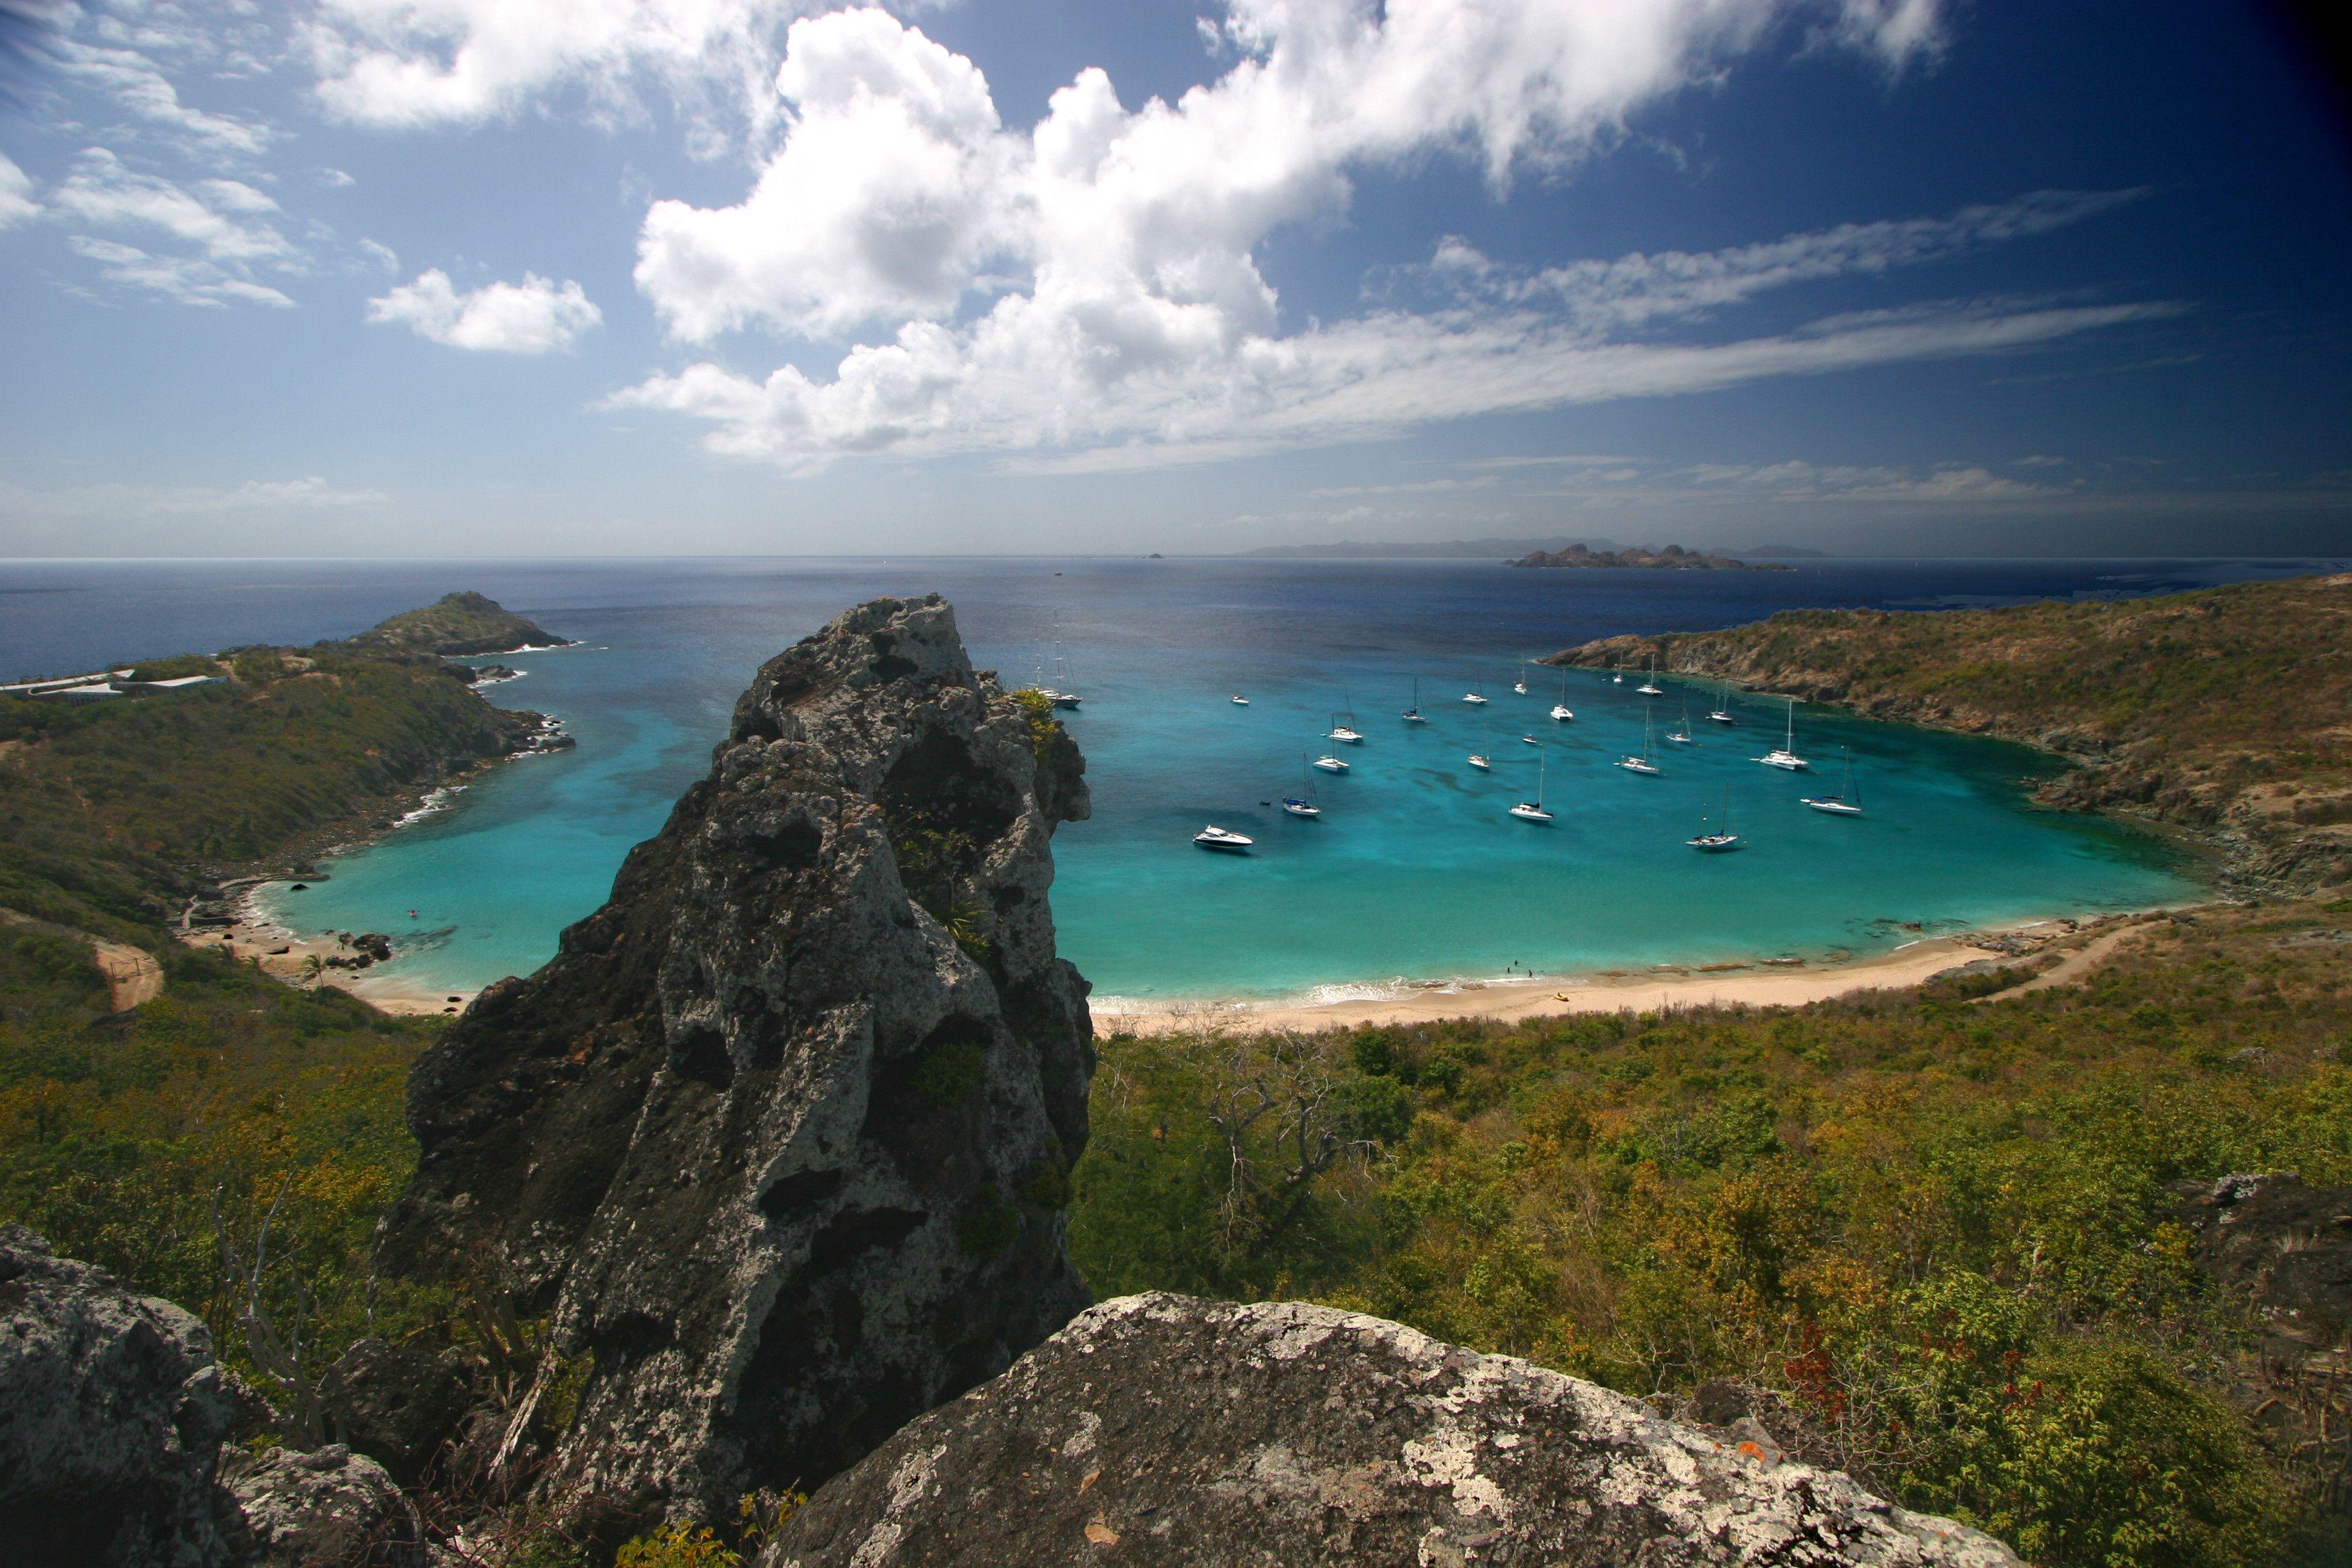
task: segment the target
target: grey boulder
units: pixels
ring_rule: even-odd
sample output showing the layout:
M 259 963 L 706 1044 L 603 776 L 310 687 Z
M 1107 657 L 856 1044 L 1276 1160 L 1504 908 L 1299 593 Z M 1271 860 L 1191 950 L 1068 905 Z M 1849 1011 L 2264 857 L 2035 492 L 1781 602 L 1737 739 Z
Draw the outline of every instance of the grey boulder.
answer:
M 1998 1541 L 1947 1520 L 1917 1515 L 1870 1496 L 1840 1473 L 1783 1461 L 1768 1445 L 1727 1440 L 1662 1418 L 1633 1400 L 1510 1357 L 1477 1355 L 1381 1320 L 1298 1303 L 1235 1305 L 1154 1293 L 1097 1305 L 991 1384 L 920 1418 L 814 1495 L 761 1559 L 760 1568 L 1017 1568 L 1122 1563 L 1183 1568 L 1469 1568 L 1473 1564 L 1569 1565 L 1857 1564 L 1876 1568 L 2019 1568 Z
M 224 1468 L 224 1479 L 241 1508 L 251 1539 L 250 1568 L 422 1568 L 426 1558 L 417 1513 L 383 1466 L 338 1444 L 305 1453 L 275 1447 L 256 1457 L 234 1452 Z

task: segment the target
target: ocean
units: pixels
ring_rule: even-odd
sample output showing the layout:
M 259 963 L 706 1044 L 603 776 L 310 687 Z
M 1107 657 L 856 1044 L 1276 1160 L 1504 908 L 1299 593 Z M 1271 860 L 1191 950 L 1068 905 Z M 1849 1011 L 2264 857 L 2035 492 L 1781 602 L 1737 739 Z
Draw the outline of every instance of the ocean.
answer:
M 1521 660 L 1603 635 L 1737 625 L 1798 605 L 1927 608 L 2160 591 L 2293 570 L 2278 562 L 1803 561 L 1791 572 L 1519 571 L 1484 562 L 961 559 L 0 563 L 0 672 L 65 675 L 140 656 L 346 635 L 457 588 L 478 589 L 582 646 L 509 658 L 526 678 L 487 689 L 490 700 L 561 716 L 579 749 L 504 765 L 384 838 L 338 856 L 304 893 L 270 889 L 266 905 L 296 931 L 383 931 L 399 953 L 373 975 L 413 989 L 465 992 L 545 962 L 562 928 L 600 904 L 627 848 L 657 831 L 677 793 L 703 773 L 735 700 L 760 663 L 848 605 L 879 594 L 945 593 L 976 660 L 1014 684 L 1059 679 L 1084 698 L 1065 721 L 1087 754 L 1095 815 L 1058 833 L 1054 906 L 1061 944 L 1109 1012 L 1195 999 L 1342 999 L 1423 982 L 1879 952 L 1940 930 L 2157 904 L 2196 895 L 2195 868 L 2157 841 L 2107 822 L 2032 809 L 2025 792 L 2050 764 L 2025 749 L 1797 709 L 1796 742 L 1816 772 L 1790 776 L 1752 761 L 1782 737 L 1784 704 L 1734 695 L 1735 730 L 1705 720 L 1717 692 L 1668 679 L 1655 700 L 1591 671 L 1528 670 L 1528 695 L 1513 693 Z M 1311 774 L 1325 816 L 1310 823 L 1280 812 L 1339 710 L 1367 735 L 1345 777 Z M 1848 758 L 1868 815 L 1843 819 L 1805 809 L 1797 796 L 1839 787 Z M 1727 799 L 1742 853 L 1702 857 L 1684 843 Z M 1190 838 L 1210 822 L 1256 838 L 1247 857 L 1203 854 Z M 1643 747 L 1645 718 L 1661 777 L 1641 777 L 1611 764 Z M 1513 819 L 1507 806 L 1537 792 L 1539 758 L 1549 826 Z M 1417 681 L 1425 726 L 1402 722 Z M 1688 715 L 1693 745 L 1663 739 Z M 1547 717 L 1564 696 L 1575 722 Z

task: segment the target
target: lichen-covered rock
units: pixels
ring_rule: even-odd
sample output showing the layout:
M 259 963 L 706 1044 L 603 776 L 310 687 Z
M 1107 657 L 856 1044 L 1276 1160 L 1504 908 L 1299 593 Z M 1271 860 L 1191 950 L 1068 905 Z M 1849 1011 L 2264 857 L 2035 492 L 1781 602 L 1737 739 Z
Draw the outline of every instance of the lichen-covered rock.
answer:
M 484 992 L 412 1073 L 408 1115 L 422 1152 L 414 1184 L 386 1222 L 380 1261 L 394 1273 L 499 1284 L 520 1318 L 551 1315 L 555 1343 L 516 1433 L 571 1407 L 540 1482 L 542 1496 L 575 1521 L 594 1510 L 606 1533 L 660 1514 L 716 1516 L 752 1487 L 814 1486 L 925 1409 L 999 1372 L 1086 1304 L 1065 1247 L 1066 1172 L 1084 1146 L 1091 1042 L 1083 981 L 1053 950 L 1050 833 L 1088 810 L 1078 752 L 1045 710 L 971 668 L 947 604 L 933 596 L 864 605 L 770 662 L 740 701 L 709 776 L 684 795 L 661 835 L 631 853 L 605 908 L 569 930 L 549 966 Z
M 759 1568 L 1048 1568 L 1055 1564 L 1128 1563 L 1181 1568 L 1466 1568 L 1470 1565 L 1844 1564 L 2016 1568 L 2018 1560 L 1995 1540 L 1946 1520 L 1916 1515 L 1869 1496 L 1841 1474 L 1783 1461 L 1769 1444 L 1722 1439 L 1661 1418 L 1633 1400 L 1510 1357 L 1477 1355 L 1381 1320 L 1292 1302 L 1243 1306 L 1152 1293 L 1097 1305 L 996 1381 L 921 1418 L 820 1491 L 783 1529 Z
M 21 1226 L 0 1226 L 0 1531 L 13 1568 L 208 1568 L 233 1561 L 241 1541 L 236 1509 L 215 1480 L 220 1444 L 236 1425 L 241 1404 L 215 1361 L 208 1331 L 196 1318 L 166 1301 L 132 1295 L 91 1265 L 55 1257 L 45 1241 Z
M 274 1447 L 255 1457 L 234 1451 L 223 1466 L 223 1479 L 240 1506 L 252 1542 L 244 1568 L 423 1568 L 426 1556 L 418 1516 L 389 1473 L 376 1462 L 337 1443 L 306 1453 Z

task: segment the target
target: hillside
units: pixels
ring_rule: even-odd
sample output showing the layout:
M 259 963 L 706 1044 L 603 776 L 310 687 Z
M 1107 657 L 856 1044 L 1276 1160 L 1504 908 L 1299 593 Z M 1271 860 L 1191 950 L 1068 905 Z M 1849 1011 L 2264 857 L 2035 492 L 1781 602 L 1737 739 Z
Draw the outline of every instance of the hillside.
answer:
M 2244 870 L 2308 887 L 2352 879 L 2352 579 L 2349 575 L 2240 584 L 2142 599 L 1930 612 L 1792 611 L 1727 631 L 1609 638 L 1557 654 L 1546 663 L 1633 667 L 1654 654 L 1664 671 L 1840 706 L 1864 716 L 1989 735 L 2042 747 L 2078 765 L 2039 792 L 2049 805 L 2132 814 L 2216 835 Z
M 1631 568 L 1676 570 L 1717 570 L 1786 571 L 1794 569 L 1781 563 L 1751 563 L 1723 554 L 1688 550 L 1674 543 L 1655 551 L 1637 547 L 1597 551 L 1580 543 L 1558 551 L 1536 551 L 1506 563 L 1516 567 L 1540 569 L 1590 569 Z
M 552 742 L 541 715 L 492 707 L 440 658 L 328 643 L 307 648 L 246 648 L 215 658 L 184 656 L 141 666 L 141 674 L 210 674 L 217 679 L 181 690 L 76 706 L 50 700 L 0 699 L 0 907 L 136 943 L 155 945 L 188 894 L 213 876 L 325 835 L 358 832 L 381 822 L 423 792 L 484 763 Z
M 571 645 L 571 640 L 554 636 L 478 593 L 458 592 L 446 595 L 434 605 L 392 616 L 370 630 L 345 640 L 344 646 L 354 650 L 436 654 L 447 657 L 465 657 Z

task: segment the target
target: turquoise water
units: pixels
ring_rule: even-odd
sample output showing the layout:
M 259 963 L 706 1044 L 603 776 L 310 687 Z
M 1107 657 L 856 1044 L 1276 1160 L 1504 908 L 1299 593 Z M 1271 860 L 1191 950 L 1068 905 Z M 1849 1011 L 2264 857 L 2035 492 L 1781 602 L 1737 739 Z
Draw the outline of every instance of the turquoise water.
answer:
M 1987 603 L 2034 594 L 2116 591 L 2095 563 L 1833 563 L 1790 574 L 1515 573 L 1480 563 L 1070 562 L 1021 562 L 614 564 L 447 572 L 589 646 L 516 658 L 528 678 L 489 690 L 494 701 L 557 712 L 581 742 L 577 751 L 503 766 L 426 818 L 331 862 L 329 880 L 268 902 L 297 931 L 384 931 L 401 955 L 372 973 L 385 983 L 458 993 L 545 962 L 562 927 L 599 905 L 627 847 L 656 832 L 680 788 L 702 773 L 735 697 L 759 662 L 848 604 L 877 592 L 948 591 L 976 658 L 1025 682 L 1058 640 L 1086 705 L 1066 721 L 1087 755 L 1096 814 L 1055 838 L 1060 943 L 1111 1007 L 1191 998 L 1370 994 L 1404 980 L 1576 972 L 1890 948 L 1935 929 L 2162 903 L 2195 894 L 2197 885 L 2153 842 L 2098 821 L 2030 810 L 2020 781 L 2043 765 L 2021 749 L 1799 710 L 1798 743 L 1819 771 L 1792 777 L 1750 760 L 1780 739 L 1781 705 L 1735 697 L 1736 731 L 1706 723 L 1711 688 L 1646 699 L 1591 671 L 1569 672 L 1570 726 L 1549 721 L 1560 674 L 1534 670 L 1528 697 L 1510 692 L 1517 658 L 1617 631 L 1741 623 L 1789 605 Z M 1326 817 L 1303 823 L 1277 810 L 1343 703 L 1367 735 L 1348 776 L 1313 775 Z M 1683 844 L 1727 787 L 1744 853 L 1701 857 Z M 1796 797 L 1835 786 L 1848 751 L 1870 815 L 1845 820 L 1805 810 Z M 1531 733 L 1547 743 L 1549 827 L 1506 815 L 1537 784 Z M 1208 855 L 1189 841 L 1209 821 L 1256 837 L 1250 857 Z M 1609 765 L 1640 745 L 1645 700 L 1656 715 L 1658 779 Z M 398 605 L 429 595 L 405 577 L 359 585 Z M 1401 722 L 1418 673 L 1425 727 Z M 1696 745 L 1664 742 L 1688 705 Z M 1482 710 L 1458 700 L 1474 679 L 1492 700 Z M 1465 765 L 1472 749 L 1493 757 L 1491 775 Z

